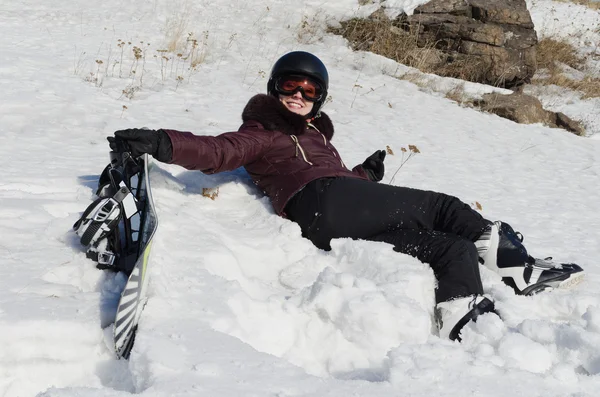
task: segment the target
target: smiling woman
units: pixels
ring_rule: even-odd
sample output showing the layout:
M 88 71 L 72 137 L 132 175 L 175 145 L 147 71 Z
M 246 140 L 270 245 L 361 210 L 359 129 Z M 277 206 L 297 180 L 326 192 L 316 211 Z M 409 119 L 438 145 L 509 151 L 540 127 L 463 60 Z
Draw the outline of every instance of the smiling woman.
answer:
M 327 70 L 323 63 L 315 55 L 305 52 L 298 51 L 289 53 L 280 58 L 273 66 L 267 88 L 269 95 L 279 98 L 286 108 L 294 113 L 312 118 L 317 115 L 327 96 L 329 78 Z
M 578 265 L 555 266 L 550 262 L 537 260 L 529 256 L 522 242 L 522 236 L 505 223 L 486 220 L 477 212 L 457 198 L 441 193 L 376 183 L 383 179 L 385 151 L 379 150 L 351 170 L 347 168 L 331 141 L 334 131 L 332 122 L 321 109 L 327 96 L 329 77 L 324 64 L 313 54 L 298 51 L 285 54 L 274 64 L 267 86 L 268 95 L 257 95 L 250 99 L 242 114 L 243 123 L 239 130 L 215 136 L 197 136 L 189 132 L 135 129 L 118 131 L 109 140 L 114 151 L 128 146 L 133 156 L 149 153 L 159 160 L 211 174 L 244 167 L 255 183 L 270 199 L 276 213 L 297 223 L 305 236 L 318 248 L 330 251 L 332 238 L 349 238 L 384 242 L 392 245 L 395 251 L 411 255 L 430 265 L 437 279 L 436 310 L 440 336 L 459 341 L 462 327 L 484 313 L 495 313 L 494 303 L 485 296 L 479 272 L 479 262 L 497 273 L 519 294 L 527 295 L 547 288 L 571 285 L 584 274 Z

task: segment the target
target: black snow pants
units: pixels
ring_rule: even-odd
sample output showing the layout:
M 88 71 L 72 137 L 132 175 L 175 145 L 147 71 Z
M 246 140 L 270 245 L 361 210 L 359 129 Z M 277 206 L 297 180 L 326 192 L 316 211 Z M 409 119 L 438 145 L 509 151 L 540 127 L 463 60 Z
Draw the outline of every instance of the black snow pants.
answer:
M 300 225 L 303 235 L 321 249 L 330 250 L 330 239 L 343 237 L 385 242 L 393 245 L 395 251 L 411 255 L 430 265 L 437 279 L 436 299 L 438 303 L 449 299 L 484 293 L 479 272 L 478 254 L 474 243 L 490 223 L 477 212 L 457 198 L 440 193 L 375 183 L 357 178 L 338 177 L 318 179 L 309 183 L 290 200 L 285 210 L 287 217 Z

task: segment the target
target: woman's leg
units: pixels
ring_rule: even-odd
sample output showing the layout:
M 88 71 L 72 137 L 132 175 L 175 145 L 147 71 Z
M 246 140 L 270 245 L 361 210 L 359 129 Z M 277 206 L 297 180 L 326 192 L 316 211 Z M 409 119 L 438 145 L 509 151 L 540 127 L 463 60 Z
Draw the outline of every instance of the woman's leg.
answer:
M 328 250 L 331 238 L 347 237 L 391 243 L 395 250 L 416 257 L 420 260 L 431 265 L 439 284 L 436 296 L 438 302 L 457 297 L 483 293 L 479 272 L 477 249 L 472 241 L 460 236 L 459 232 L 474 239 L 478 237 L 488 224 L 481 216 L 456 198 L 438 193 L 378 184 L 358 179 L 342 178 L 323 178 L 308 184 L 292 201 L 286 208 L 289 217 L 301 226 L 304 236 L 310 239 L 317 247 Z M 435 231 L 435 227 L 449 231 Z
M 483 288 L 480 277 L 477 250 L 474 243 L 455 235 L 432 231 L 412 229 L 402 229 L 385 233 L 367 239 L 373 241 L 382 241 L 393 245 L 395 251 L 411 255 L 426 263 L 430 264 L 438 282 L 438 286 L 436 290 L 436 303 L 447 301 L 456 298 L 483 294 Z
M 463 326 L 483 313 L 495 311 L 493 302 L 482 296 L 483 290 L 480 278 L 477 249 L 474 242 L 490 224 L 476 212 L 456 198 L 437 193 L 378 184 L 357 179 L 343 178 L 323 178 L 309 184 L 291 200 L 286 209 L 289 218 L 300 225 L 304 236 L 310 239 L 319 248 L 330 249 L 330 239 L 340 237 L 348 237 L 387 242 L 393 245 L 395 250 L 414 256 L 429 264 L 434 271 L 438 284 L 436 291 L 436 318 L 441 336 L 460 341 L 460 332 Z
M 384 233 L 402 229 L 432 230 L 460 236 L 470 241 L 476 241 L 490 223 L 477 212 L 457 198 L 440 193 L 380 184 L 355 178 L 322 178 L 309 184 L 293 198 L 286 210 L 290 218 L 300 224 L 305 235 L 321 248 L 326 248 L 331 238 L 347 237 L 364 239 Z

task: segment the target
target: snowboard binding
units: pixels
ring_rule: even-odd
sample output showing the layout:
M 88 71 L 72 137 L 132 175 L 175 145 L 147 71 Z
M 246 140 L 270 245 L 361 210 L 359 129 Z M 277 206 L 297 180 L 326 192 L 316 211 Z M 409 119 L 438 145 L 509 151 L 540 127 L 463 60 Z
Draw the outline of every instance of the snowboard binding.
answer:
M 559 288 L 569 288 L 579 283 L 583 278 L 585 274 L 583 270 L 579 265 L 572 263 L 558 263 L 553 261 L 551 256 L 544 259 L 538 259 L 531 256 L 523 245 L 523 235 L 513 230 L 511 226 L 503 222 L 497 221 L 490 225 L 479 239 L 475 243 L 478 249 L 479 257 L 481 263 L 501 276 L 504 283 L 513 288 L 517 295 L 533 295 L 543 291 Z
M 73 229 L 80 238 L 80 242 L 86 249 L 86 256 L 97 263 L 96 268 L 124 272 L 129 276 L 139 252 L 139 228 L 141 221 L 140 216 L 144 208 L 144 189 L 140 189 L 141 179 L 138 175 L 142 169 L 139 159 L 134 159 L 128 151 L 122 152 L 110 152 L 110 161 L 101 174 L 96 192 L 98 198 L 91 203 L 83 213 L 80 219 L 73 225 Z
M 582 281 L 585 273 L 579 265 L 572 263 L 557 263 L 553 261 L 551 256 L 544 259 L 539 259 L 529 256 L 528 261 L 525 266 L 524 277 L 527 280 L 529 285 L 520 292 L 512 279 L 503 280 L 506 284 L 512 287 L 520 294 L 525 295 L 534 295 L 541 292 L 559 288 L 560 289 L 565 289 L 573 287 Z M 537 280 L 534 280 L 537 276 Z
M 440 337 L 460 342 L 462 339 L 460 334 L 464 326 L 471 321 L 476 322 L 479 316 L 486 313 L 492 313 L 498 315 L 495 309 L 494 302 L 486 297 L 479 295 L 475 295 L 467 297 L 462 297 L 443 302 L 438 303 L 434 311 L 434 319 L 438 327 Z

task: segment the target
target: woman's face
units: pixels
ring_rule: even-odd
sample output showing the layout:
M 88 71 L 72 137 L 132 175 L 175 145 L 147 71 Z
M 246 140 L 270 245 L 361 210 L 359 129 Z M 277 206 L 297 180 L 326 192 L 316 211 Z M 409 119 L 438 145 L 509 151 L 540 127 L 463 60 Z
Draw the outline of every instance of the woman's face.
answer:
M 302 92 L 298 91 L 293 94 L 289 96 L 287 95 L 279 94 L 279 99 L 284 105 L 287 109 L 294 113 L 298 114 L 302 116 L 306 116 L 312 111 L 313 107 L 313 102 L 307 101 L 303 98 L 301 93 Z

